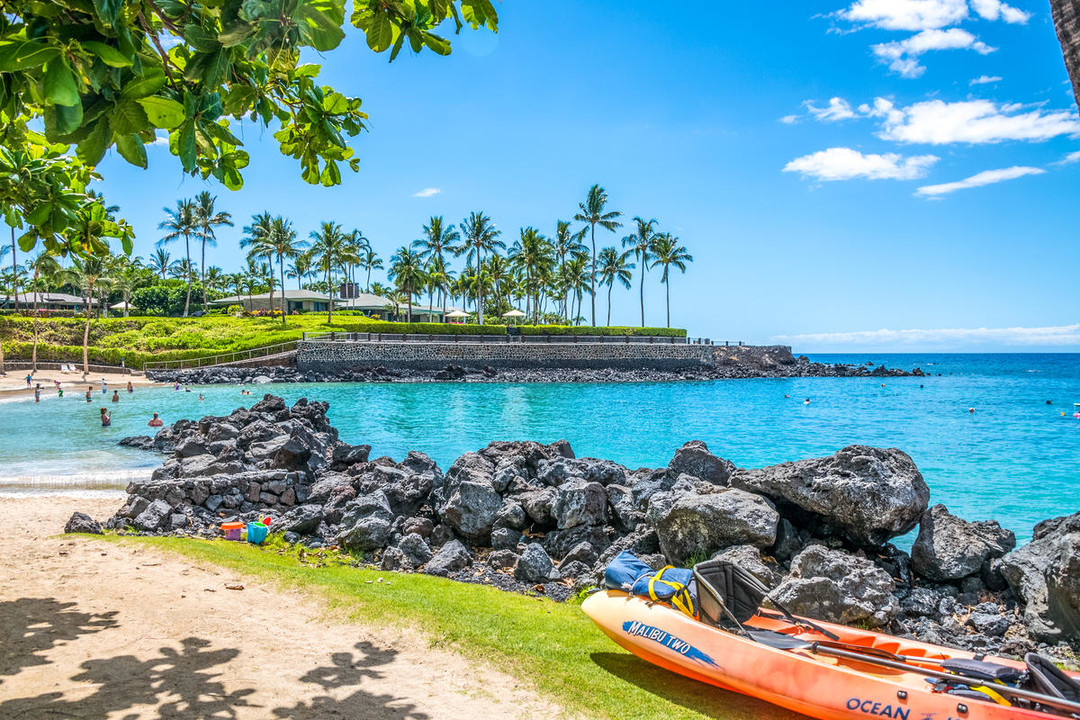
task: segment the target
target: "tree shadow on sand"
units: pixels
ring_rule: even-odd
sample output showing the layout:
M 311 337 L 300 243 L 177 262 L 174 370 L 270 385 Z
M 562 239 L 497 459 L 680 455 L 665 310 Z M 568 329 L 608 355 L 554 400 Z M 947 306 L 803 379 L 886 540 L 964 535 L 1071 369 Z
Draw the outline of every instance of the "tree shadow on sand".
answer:
M 21 598 L 16 600 L 0 601 L 0 676 L 15 676 L 25 668 L 48 664 L 44 654 L 54 647 L 76 639 L 81 635 L 117 627 L 116 611 L 98 614 L 75 611 L 76 602 L 59 602 L 54 598 Z
M 630 653 L 598 652 L 590 655 L 594 663 L 620 680 L 629 682 L 654 695 L 708 717 L 726 720 L 769 718 L 773 720 L 807 720 L 806 716 L 788 711 L 763 701 L 693 680 L 651 664 Z
M 398 654 L 396 650 L 381 648 L 369 642 L 361 642 L 354 645 L 359 652 L 355 657 L 352 652 L 336 653 L 331 656 L 331 665 L 313 669 L 300 678 L 302 682 L 317 684 L 325 691 L 357 688 L 345 698 L 338 700 L 328 695 L 317 696 L 307 701 L 301 701 L 288 708 L 283 707 L 274 709 L 274 716 L 294 720 L 310 720 L 326 718 L 363 718 L 367 720 L 380 720 L 391 718 L 406 718 L 412 720 L 429 720 L 429 716 L 418 711 L 415 705 L 386 694 L 377 695 L 359 688 L 363 681 L 368 678 L 377 679 L 384 675 L 374 668 L 393 664 Z
M 130 655 L 85 661 L 81 666 L 82 672 L 71 678 L 73 682 L 97 686 L 93 693 L 81 699 L 66 699 L 61 692 L 48 693 L 36 697 L 15 699 L 0 703 L 0 718 L 72 717 L 102 717 L 143 705 L 157 705 L 158 718 L 225 719 L 236 718 L 236 708 L 250 705 L 246 698 L 253 693 L 254 689 L 241 689 L 228 694 L 212 669 L 236 659 L 240 652 L 235 649 L 210 649 L 210 641 L 198 638 L 188 638 L 182 641 L 180 652 L 170 647 L 161 648 L 157 657 L 144 661 Z

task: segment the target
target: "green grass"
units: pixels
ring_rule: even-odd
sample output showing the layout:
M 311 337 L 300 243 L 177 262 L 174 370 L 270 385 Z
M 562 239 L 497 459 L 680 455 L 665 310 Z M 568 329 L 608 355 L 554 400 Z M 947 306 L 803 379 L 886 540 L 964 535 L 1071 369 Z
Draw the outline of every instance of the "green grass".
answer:
M 690 680 L 650 665 L 617 647 L 583 614 L 577 602 L 561 603 L 423 575 L 389 573 L 339 564 L 348 557 L 308 551 L 302 556 L 274 542 L 263 548 L 240 543 L 163 537 L 123 538 L 119 541 L 144 544 L 257 577 L 283 587 L 301 589 L 325 600 L 331 609 L 363 624 L 391 625 L 419 630 L 429 635 L 432 647 L 446 648 L 483 661 L 535 686 L 538 691 L 558 702 L 570 715 L 624 720 L 662 718 L 721 718 L 728 720 L 800 717 L 761 702 Z M 382 576 L 384 583 L 370 582 Z

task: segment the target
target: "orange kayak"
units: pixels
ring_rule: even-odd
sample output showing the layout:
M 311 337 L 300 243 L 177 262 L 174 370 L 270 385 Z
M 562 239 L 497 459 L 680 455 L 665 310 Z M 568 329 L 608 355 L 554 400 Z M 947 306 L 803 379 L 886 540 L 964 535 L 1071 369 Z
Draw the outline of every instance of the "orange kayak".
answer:
M 1020 706 L 1000 694 L 995 701 L 992 682 L 985 701 L 936 691 L 927 674 L 943 674 L 941 661 L 976 659 L 972 653 L 814 620 L 815 626 L 836 636 L 836 641 L 800 622 L 796 624 L 762 610 L 742 625 L 754 635 L 759 634 L 787 641 L 770 645 L 730 631 L 712 627 L 671 607 L 616 590 L 597 592 L 584 601 L 582 609 L 614 642 L 648 662 L 699 681 L 744 694 L 820 720 L 891 718 L 899 720 L 1032 720 L 1066 716 Z M 989 656 L 978 659 L 1022 670 L 1023 663 Z M 818 645 L 844 649 L 827 654 Z M 879 660 L 890 657 L 903 663 Z

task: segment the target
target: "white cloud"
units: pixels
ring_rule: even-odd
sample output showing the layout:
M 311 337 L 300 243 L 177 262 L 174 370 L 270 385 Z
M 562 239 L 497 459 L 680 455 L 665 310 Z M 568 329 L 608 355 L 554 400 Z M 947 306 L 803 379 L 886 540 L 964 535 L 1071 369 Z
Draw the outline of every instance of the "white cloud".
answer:
M 799 123 L 800 117 L 797 115 L 787 115 L 780 118 L 780 122 L 784 124 L 791 125 Z
M 167 131 L 161 130 L 156 130 L 155 140 L 148 144 L 152 145 L 160 145 L 169 146 L 169 135 Z
M 959 181 L 921 187 L 916 191 L 917 195 L 934 198 L 960 190 L 989 185 L 1030 175 L 1044 174 L 1045 170 L 1039 168 L 1027 166 L 1016 166 L 1008 168 L 984 171 Z
M 931 166 L 939 160 L 936 156 L 928 155 L 905 157 L 895 153 L 881 154 L 864 154 L 854 149 L 842 147 L 835 147 L 791 160 L 783 169 L 784 172 L 798 172 L 805 178 L 811 178 L 822 181 L 834 181 L 860 178 L 873 180 L 882 179 L 912 180 L 923 177 Z
M 942 345 L 955 346 L 986 344 L 1013 346 L 1039 346 L 1068 347 L 1080 345 L 1080 324 L 1063 326 L 955 329 L 921 329 L 865 331 L 782 335 L 773 338 L 775 342 L 801 346 L 814 345 L 833 348 L 844 346 L 938 346 Z
M 1057 166 L 1061 166 L 1068 165 L 1080 162 L 1080 151 L 1075 151 L 1068 154 L 1063 158 L 1053 164 Z
M 437 188 L 425 188 L 413 194 L 412 197 L 421 198 L 429 198 L 441 193 L 441 189 Z
M 970 49 L 984 55 L 995 51 L 996 49 L 980 41 L 973 34 L 958 28 L 950 28 L 946 30 L 936 29 L 924 30 L 904 40 L 873 45 L 871 49 L 877 58 L 889 65 L 890 69 L 907 78 L 920 77 L 926 69 L 918 63 L 918 57 L 929 51 L 955 49 Z
M 979 77 L 972 79 L 969 83 L 971 86 L 995 83 L 1000 82 L 1003 78 L 999 76 L 993 76 L 983 75 Z
M 857 117 L 850 104 L 844 99 L 837 97 L 832 97 L 826 107 L 819 107 L 814 105 L 812 101 L 804 101 L 803 105 L 816 120 L 827 122 L 834 122 Z
M 954 143 L 985 144 L 1012 140 L 1041 141 L 1063 135 L 1080 134 L 1080 119 L 1074 111 L 1045 111 L 1038 109 L 1020 113 L 1021 105 L 999 105 L 987 100 L 948 102 L 937 100 L 920 102 L 904 108 L 897 108 L 890 101 L 877 98 L 872 116 L 884 118 L 880 138 L 899 142 L 939 145 Z
M 1010 6 L 999 0 L 971 0 L 971 5 L 977 14 L 984 19 L 994 21 L 1001 19 L 1008 23 L 1015 24 L 1025 24 L 1030 17 L 1030 14 Z
M 967 0 L 857 0 L 848 8 L 839 12 L 839 17 L 854 23 L 889 30 L 899 30 L 918 31 L 941 28 L 956 24 L 969 17 Z

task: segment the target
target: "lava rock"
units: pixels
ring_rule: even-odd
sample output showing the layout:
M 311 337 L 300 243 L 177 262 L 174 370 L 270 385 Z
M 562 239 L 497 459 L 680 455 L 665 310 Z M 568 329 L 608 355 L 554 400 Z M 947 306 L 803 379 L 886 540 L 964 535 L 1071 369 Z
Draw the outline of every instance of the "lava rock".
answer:
M 667 469 L 669 475 L 676 478 L 681 474 L 686 474 L 718 486 L 726 486 L 731 476 L 737 470 L 732 462 L 718 457 L 709 452 L 707 445 L 701 441 L 690 441 L 677 450 Z
M 779 515 L 770 503 L 762 497 L 736 489 L 725 488 L 718 492 L 707 495 L 690 495 L 677 500 L 656 526 L 662 552 L 672 564 L 681 565 L 693 555 L 708 556 L 727 547 L 746 544 L 758 547 L 770 547 L 775 541 Z
M 335 539 L 337 543 L 351 550 L 368 551 L 385 547 L 390 537 L 391 523 L 394 517 L 385 496 L 380 490 L 369 495 L 359 496 L 346 506 L 340 529 Z
M 528 583 L 543 583 L 555 578 L 557 574 L 549 556 L 540 543 L 532 543 L 527 545 L 520 557 L 514 570 L 514 577 L 520 581 Z
M 887 574 L 867 559 L 814 544 L 808 547 L 792 560 L 790 576 L 770 596 L 793 613 L 848 625 L 860 623 L 872 628 L 887 627 L 900 611 L 900 605 L 894 594 L 894 584 Z
M 134 527 L 139 530 L 151 532 L 161 529 L 168 519 L 172 512 L 171 506 L 163 500 L 153 500 L 133 521 Z
M 1016 542 L 1014 534 L 993 521 L 969 522 L 952 515 L 944 505 L 938 503 L 923 514 L 917 539 L 912 547 L 911 558 L 912 569 L 920 576 L 935 582 L 953 581 L 978 573 L 984 564 L 992 558 L 999 558 L 1015 548 Z
M 897 449 L 883 449 L 856 445 L 843 448 L 831 457 L 805 460 L 753 470 L 739 470 L 731 478 L 731 486 L 770 497 L 785 517 L 797 525 L 807 526 L 819 537 L 838 535 L 857 546 L 875 550 L 890 539 L 912 530 L 928 507 L 929 490 L 920 472 L 907 454 Z
M 607 495 L 603 486 L 597 482 L 589 482 L 579 479 L 571 479 L 559 485 L 552 510 L 558 529 L 566 529 L 581 525 L 604 525 L 607 520 Z
M 80 512 L 74 512 L 65 525 L 64 532 L 69 533 L 103 534 L 101 525 L 87 514 Z
M 425 565 L 422 571 L 427 574 L 445 577 L 472 564 L 472 556 L 464 545 L 459 540 L 451 540 L 443 545 Z
M 1007 554 L 1002 558 L 1000 568 L 1011 589 L 1025 602 L 1024 621 L 1031 637 L 1048 642 L 1057 642 L 1064 639 L 1080 636 L 1080 521 L 1080 512 L 1073 515 L 1053 519 L 1037 525 L 1031 542 Z

